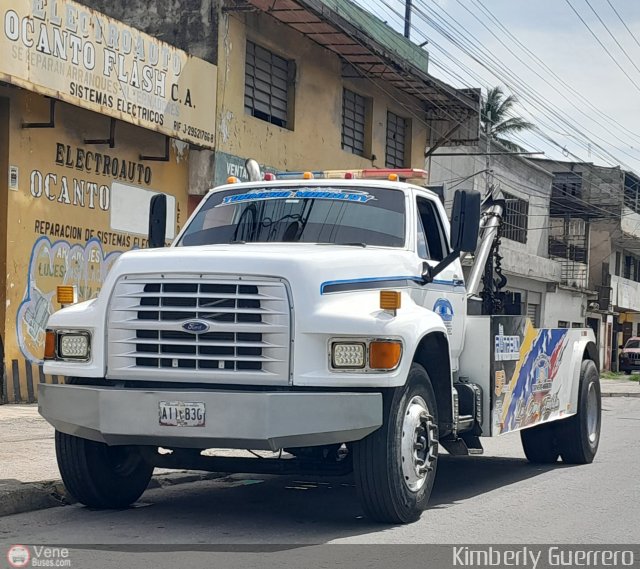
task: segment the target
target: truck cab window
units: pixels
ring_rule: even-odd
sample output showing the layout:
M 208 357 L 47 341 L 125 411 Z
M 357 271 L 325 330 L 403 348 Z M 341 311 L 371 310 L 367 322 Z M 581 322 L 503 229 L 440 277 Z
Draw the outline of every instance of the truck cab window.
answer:
M 417 252 L 420 257 L 431 260 L 440 261 L 445 257 L 449 250 L 439 214 L 436 210 L 433 202 L 427 198 L 417 197 L 418 227 Z M 425 242 L 421 246 L 421 240 Z
M 403 247 L 405 242 L 405 204 L 404 195 L 401 191 L 373 187 L 364 189 L 353 185 L 346 187 L 336 186 L 300 187 L 270 185 L 265 187 L 242 188 L 213 192 L 188 225 L 177 246 L 192 246 L 238 242 L 286 242 L 344 244 L 355 243 L 371 246 L 394 247 Z
M 419 214 L 417 217 L 417 252 L 418 256 L 422 259 L 430 259 L 430 257 L 427 245 L 427 240 L 426 235 L 421 216 Z

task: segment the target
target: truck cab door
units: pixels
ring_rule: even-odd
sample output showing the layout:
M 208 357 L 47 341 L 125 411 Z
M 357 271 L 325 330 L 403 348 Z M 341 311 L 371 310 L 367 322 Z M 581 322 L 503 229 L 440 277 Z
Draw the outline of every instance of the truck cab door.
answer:
M 456 260 L 443 270 L 432 283 L 423 286 L 418 301 L 424 307 L 440 315 L 447 329 L 453 370 L 458 370 L 458 360 L 463 347 L 464 329 L 466 318 L 466 290 L 460 261 Z M 434 266 L 450 252 L 449 240 L 445 225 L 446 213 L 441 204 L 435 200 L 418 194 L 415 198 L 416 224 L 416 251 L 421 272 L 423 263 L 426 262 Z

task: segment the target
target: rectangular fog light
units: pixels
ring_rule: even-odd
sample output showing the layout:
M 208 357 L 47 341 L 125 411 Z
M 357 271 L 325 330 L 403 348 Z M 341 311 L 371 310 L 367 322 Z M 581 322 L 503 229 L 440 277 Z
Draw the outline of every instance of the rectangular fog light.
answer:
M 90 346 L 88 333 L 61 333 L 59 341 L 59 355 L 62 358 L 77 359 L 88 359 Z
M 365 364 L 365 343 L 332 343 L 332 364 L 334 368 L 355 369 L 364 368 Z

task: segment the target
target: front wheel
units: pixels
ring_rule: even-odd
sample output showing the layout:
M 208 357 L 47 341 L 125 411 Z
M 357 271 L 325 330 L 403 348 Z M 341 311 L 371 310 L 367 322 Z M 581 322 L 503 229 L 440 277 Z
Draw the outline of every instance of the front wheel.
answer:
M 435 479 L 438 451 L 437 406 L 432 386 L 426 370 L 418 364 L 412 364 L 405 386 L 389 390 L 384 394 L 383 425 L 376 431 L 354 445 L 353 452 L 353 463 L 356 486 L 365 513 L 373 520 L 385 523 L 409 523 L 417 520 L 427 505 Z
M 148 485 L 154 468 L 146 462 L 137 447 L 127 446 L 110 446 L 56 431 L 55 436 L 56 455 L 62 479 L 69 493 L 80 502 L 88 506 L 103 509 L 115 509 L 127 507 L 140 497 Z

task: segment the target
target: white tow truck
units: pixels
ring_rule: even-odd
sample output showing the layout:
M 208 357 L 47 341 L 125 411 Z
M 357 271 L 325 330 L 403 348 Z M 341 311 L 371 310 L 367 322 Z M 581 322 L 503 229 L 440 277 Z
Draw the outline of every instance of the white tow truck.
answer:
M 60 471 L 67 490 L 82 503 L 97 508 L 123 508 L 137 500 L 145 490 L 155 467 L 231 472 L 353 475 L 365 513 L 372 519 L 389 523 L 411 523 L 426 509 L 436 473 L 439 446 L 454 454 L 482 453 L 481 438 L 520 431 L 525 454 L 532 462 L 581 464 L 593 461 L 599 443 L 601 404 L 595 339 L 590 329 L 535 329 L 526 317 L 482 314 L 479 289 L 501 220 L 503 202 L 466 191 L 456 192 L 450 225 L 440 199 L 426 188 L 399 180 L 421 176 L 419 171 L 321 172 L 262 176 L 253 161 L 247 164 L 253 182 L 231 183 L 211 190 L 169 248 L 164 246 L 165 204 L 161 196 L 153 201 L 150 216 L 150 249 L 124 253 L 114 265 L 96 299 L 63 308 L 49 317 L 44 372 L 66 377 L 64 385 L 40 384 L 39 411 L 56 429 L 55 444 Z M 218 456 L 204 449 L 274 450 L 273 458 Z M 476 261 L 465 285 L 460 257 L 473 253 Z

